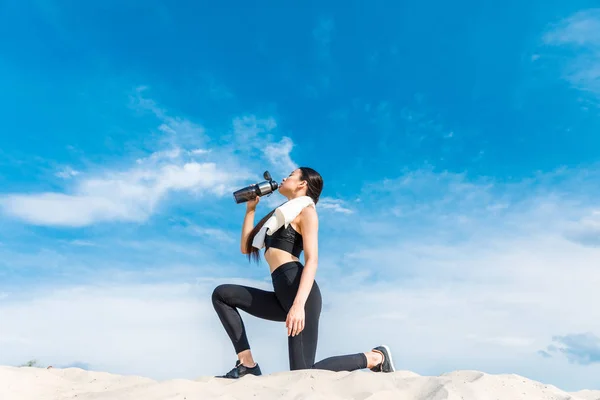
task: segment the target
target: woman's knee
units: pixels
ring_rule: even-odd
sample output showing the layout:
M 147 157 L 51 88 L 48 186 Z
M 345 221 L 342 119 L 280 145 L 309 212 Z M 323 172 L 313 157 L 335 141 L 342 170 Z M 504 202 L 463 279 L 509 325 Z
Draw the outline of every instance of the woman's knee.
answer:
M 221 302 L 225 302 L 225 300 L 228 296 L 228 293 L 230 293 L 233 285 L 229 284 L 221 284 L 214 289 L 212 293 L 212 302 L 214 303 Z

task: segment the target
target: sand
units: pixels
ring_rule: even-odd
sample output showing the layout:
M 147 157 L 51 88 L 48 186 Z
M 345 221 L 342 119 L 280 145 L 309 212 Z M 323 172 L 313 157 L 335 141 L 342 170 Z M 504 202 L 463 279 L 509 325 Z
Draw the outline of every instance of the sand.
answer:
M 259 377 L 247 376 L 238 380 L 229 380 L 210 377 L 201 377 L 195 380 L 177 379 L 158 381 L 143 377 L 88 371 L 77 368 L 54 368 L 18 367 L 0 366 L 0 400 L 165 400 L 219 399 L 223 400 L 244 399 L 274 400 L 279 399 L 346 399 L 375 400 L 392 399 L 415 400 L 517 400 L 521 399 L 538 400 L 562 399 L 581 400 L 600 400 L 600 391 L 586 390 L 570 394 L 551 385 L 547 385 L 516 375 L 493 375 L 475 371 L 457 371 L 437 376 L 420 376 L 409 371 L 399 371 L 387 374 L 358 371 L 353 372 L 307 371 L 280 372 Z

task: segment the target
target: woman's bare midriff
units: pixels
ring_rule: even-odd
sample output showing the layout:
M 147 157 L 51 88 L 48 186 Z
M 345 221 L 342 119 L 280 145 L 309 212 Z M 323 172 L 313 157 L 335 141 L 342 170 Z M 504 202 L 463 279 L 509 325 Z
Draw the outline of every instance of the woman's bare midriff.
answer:
M 277 248 L 269 248 L 265 253 L 265 258 L 268 264 L 270 269 L 270 273 L 272 273 L 280 266 L 288 262 L 299 261 L 299 259 L 288 252 Z M 298 226 L 292 222 L 291 224 L 293 229 L 300 233 Z

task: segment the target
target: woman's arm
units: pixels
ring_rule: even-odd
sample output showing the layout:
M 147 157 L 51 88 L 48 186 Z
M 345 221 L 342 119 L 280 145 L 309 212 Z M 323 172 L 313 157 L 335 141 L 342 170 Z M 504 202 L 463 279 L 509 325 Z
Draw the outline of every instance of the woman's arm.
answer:
M 295 298 L 294 303 L 296 305 L 304 307 L 304 306 L 312 288 L 318 264 L 318 216 L 314 207 L 306 207 L 302 212 L 299 224 L 303 239 L 305 264 L 301 278 L 298 291 Z
M 241 239 L 240 247 L 243 254 L 247 254 L 246 247 L 246 242 L 248 237 L 254 226 L 254 220 L 256 207 L 258 203 L 260 198 L 257 196 L 255 200 L 251 200 L 247 202 L 246 212 L 242 226 Z

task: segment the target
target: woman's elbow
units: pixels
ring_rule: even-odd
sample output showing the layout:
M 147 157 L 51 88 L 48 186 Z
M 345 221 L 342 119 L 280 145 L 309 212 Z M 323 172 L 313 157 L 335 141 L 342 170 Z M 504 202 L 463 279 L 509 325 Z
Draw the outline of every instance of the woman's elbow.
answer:
M 317 265 L 318 263 L 318 256 L 310 255 L 305 255 L 305 264 L 310 264 Z

